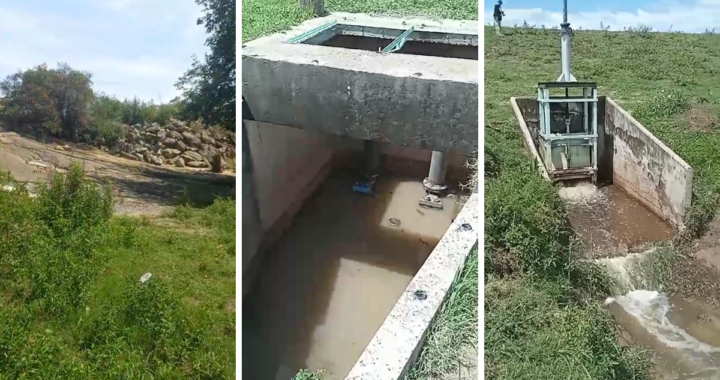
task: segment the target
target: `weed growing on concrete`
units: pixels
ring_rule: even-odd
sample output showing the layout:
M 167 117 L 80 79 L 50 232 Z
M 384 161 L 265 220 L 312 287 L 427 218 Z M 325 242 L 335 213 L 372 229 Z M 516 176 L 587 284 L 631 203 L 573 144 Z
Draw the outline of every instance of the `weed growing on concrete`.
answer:
M 463 267 L 451 287 L 448 299 L 444 302 L 429 329 L 427 338 L 417 361 L 407 374 L 404 380 L 441 379 L 447 374 L 456 374 L 464 371 L 467 378 L 477 378 L 477 374 L 471 374 L 477 371 L 477 345 L 478 333 L 477 329 L 478 313 L 478 288 L 479 284 L 478 273 L 478 247 L 476 246 L 466 260 Z

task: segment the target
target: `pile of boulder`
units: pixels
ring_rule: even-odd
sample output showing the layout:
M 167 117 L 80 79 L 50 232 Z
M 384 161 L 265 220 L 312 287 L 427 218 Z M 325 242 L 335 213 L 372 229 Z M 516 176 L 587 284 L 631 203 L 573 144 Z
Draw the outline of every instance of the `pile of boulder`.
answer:
M 225 158 L 235 159 L 235 137 L 233 133 L 213 131 L 195 126 L 191 127 L 182 121 L 172 120 L 165 126 L 161 126 L 157 123 L 136 124 L 132 126 L 127 126 L 125 136 L 110 144 L 100 137 L 96 142 L 101 149 L 130 160 L 141 161 L 160 166 L 165 165 L 173 165 L 177 167 L 206 168 L 211 168 L 215 171 L 219 171 L 229 168 Z

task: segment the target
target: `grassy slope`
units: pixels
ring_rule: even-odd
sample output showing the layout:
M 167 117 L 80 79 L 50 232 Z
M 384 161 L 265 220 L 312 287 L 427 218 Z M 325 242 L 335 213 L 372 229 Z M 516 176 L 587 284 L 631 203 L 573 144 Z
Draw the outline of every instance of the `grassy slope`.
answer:
M 476 249 L 468 259 L 465 268 L 454 285 L 453 295 L 445 305 L 431 328 L 429 337 L 418 362 L 408 375 L 407 379 L 434 379 L 457 370 L 458 360 L 465 353 L 461 343 L 471 345 L 477 343 L 477 285 L 478 257 Z M 350 0 L 327 0 L 326 9 L 331 12 L 345 12 L 390 15 L 415 15 L 435 18 L 478 19 L 478 2 L 471 0 L 376 0 L 372 1 Z M 311 17 L 309 13 L 299 9 L 296 0 L 243 0 L 243 42 L 262 36 L 287 29 Z M 295 379 L 316 379 L 315 375 L 311 373 L 301 373 Z
M 708 34 L 652 33 L 633 31 L 629 32 L 576 32 L 572 39 L 572 66 L 575 77 L 598 82 L 600 94 L 611 96 L 616 100 L 695 169 L 695 193 L 700 197 L 696 202 L 694 219 L 690 221 L 692 232 L 702 229 L 702 225 L 715 213 L 704 208 L 709 207 L 708 192 L 717 192 L 720 187 L 720 131 L 717 117 L 720 110 L 720 91 L 716 88 L 717 76 L 720 72 L 720 37 Z M 540 81 L 554 80 L 560 71 L 558 32 L 522 28 L 508 30 L 506 36 L 499 38 L 486 29 L 485 73 L 486 98 L 485 103 L 486 124 L 497 127 L 506 133 L 512 116 L 507 106 L 509 96 L 534 95 L 533 86 Z
M 84 185 L 63 187 L 59 180 L 47 195 L 43 193 L 34 201 L 22 193 L 0 193 L 0 230 L 4 237 L 0 245 L 0 349 L 0 379 L 42 378 L 46 379 L 159 378 L 173 379 L 234 378 L 235 330 L 235 200 L 219 200 L 206 209 L 178 208 L 174 215 L 162 221 L 137 218 L 107 217 L 109 212 L 102 212 L 105 203 L 92 186 Z M 137 284 L 140 276 L 148 272 L 153 274 L 145 285 Z M 68 177 L 78 182 L 78 173 L 71 171 Z
M 571 271 L 572 263 L 567 260 L 567 250 L 559 243 L 564 218 L 557 195 L 550 185 L 541 180 L 524 153 L 509 102 L 510 96 L 534 96 L 536 82 L 554 80 L 559 72 L 559 36 L 557 32 L 521 28 L 505 30 L 505 36 L 499 38 L 486 28 L 485 67 L 485 101 L 486 173 L 490 167 L 496 175 L 486 179 L 486 369 L 486 375 L 501 379 L 607 378 L 627 379 L 648 377 L 643 357 L 615 346 L 607 313 L 591 302 L 588 307 L 577 301 L 576 293 L 586 288 Z M 720 185 L 720 132 L 717 117 L 720 106 L 720 92 L 715 88 L 720 67 L 720 37 L 708 35 L 660 34 L 632 31 L 623 33 L 601 32 L 576 32 L 572 40 L 573 74 L 581 80 L 597 81 L 600 93 L 617 100 L 654 133 L 694 167 L 696 197 L 688 225 L 691 232 L 698 234 L 715 213 L 714 194 Z M 526 274 L 498 279 L 509 272 Z

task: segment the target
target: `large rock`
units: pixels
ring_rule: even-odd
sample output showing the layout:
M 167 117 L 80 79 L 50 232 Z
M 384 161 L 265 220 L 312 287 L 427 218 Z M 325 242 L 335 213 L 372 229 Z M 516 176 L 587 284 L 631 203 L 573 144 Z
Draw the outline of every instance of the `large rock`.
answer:
M 121 157 L 131 160 L 137 161 L 141 160 L 135 155 L 130 153 L 128 153 L 124 151 L 120 151 L 119 153 Z
M 215 146 L 216 141 L 206 132 L 204 132 L 200 134 L 200 138 L 202 142 L 202 143 Z
M 183 152 L 187 150 L 187 146 L 186 145 L 182 140 L 178 140 L 176 145 L 175 148 L 176 148 L 182 152 Z
M 166 137 L 166 138 L 161 140 L 161 143 L 167 147 L 169 147 L 173 148 L 177 146 L 178 140 L 172 138 Z
M 131 143 L 125 143 L 122 147 L 122 151 L 133 154 L 136 150 L 136 145 Z
M 169 131 L 169 136 L 167 137 L 170 137 L 176 140 L 183 140 L 183 136 L 182 133 L 178 132 L 173 130 L 174 131 Z
M 191 162 L 186 162 L 186 166 L 193 168 L 205 168 L 209 167 L 209 164 L 207 162 L 203 161 L 189 161 Z
M 219 153 L 217 149 L 212 146 L 208 145 L 202 147 L 202 148 L 198 153 L 210 162 L 212 162 L 215 156 Z
M 191 161 L 203 161 L 203 156 L 198 153 L 190 151 L 187 151 L 182 154 L 182 156 L 185 160 L 186 164 Z
M 149 151 L 146 151 L 143 156 L 145 162 L 160 166 L 164 162 L 160 158 L 154 155 Z
M 172 121 L 172 126 L 173 126 L 175 131 L 181 132 L 181 133 L 189 130 L 189 129 L 185 123 L 180 121 Z
M 185 162 L 181 157 L 177 157 L 171 162 L 177 167 L 185 167 Z
M 162 156 L 166 158 L 174 158 L 180 155 L 182 152 L 179 150 L 178 149 L 166 148 L 161 151 Z
M 183 141 L 189 146 L 191 147 L 198 148 L 202 147 L 202 141 L 196 136 L 190 132 L 186 132 L 188 131 L 182 133 L 183 137 Z

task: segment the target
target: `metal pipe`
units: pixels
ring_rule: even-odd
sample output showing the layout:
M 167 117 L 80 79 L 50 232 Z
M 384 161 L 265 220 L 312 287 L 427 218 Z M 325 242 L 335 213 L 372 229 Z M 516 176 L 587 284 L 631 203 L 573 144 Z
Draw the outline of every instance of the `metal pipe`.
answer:
M 379 143 L 375 141 L 368 140 L 364 140 L 364 147 L 366 170 L 366 175 L 369 177 L 379 174 L 380 169 L 380 165 L 381 155 Z
M 567 0 L 564 0 L 563 13 L 563 23 L 566 24 L 567 24 Z
M 568 82 L 572 82 L 571 78 L 570 65 L 571 65 L 570 58 L 570 37 L 568 33 L 563 33 L 561 37 L 561 46 L 562 68 L 561 66 L 563 81 Z
M 432 184 L 437 185 L 445 185 L 445 176 L 446 172 L 445 157 L 443 152 L 437 151 L 433 151 L 432 153 L 429 172 L 428 178 Z

